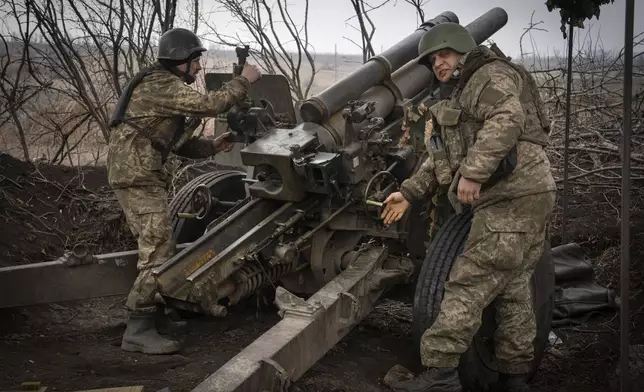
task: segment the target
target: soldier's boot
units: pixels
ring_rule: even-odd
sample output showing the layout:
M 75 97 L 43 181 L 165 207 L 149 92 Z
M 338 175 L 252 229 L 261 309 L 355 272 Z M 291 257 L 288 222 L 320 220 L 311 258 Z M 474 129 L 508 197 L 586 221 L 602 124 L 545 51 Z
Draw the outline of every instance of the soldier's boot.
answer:
M 180 333 L 184 332 L 187 326 L 187 322 L 183 321 L 174 321 L 165 311 L 164 306 L 158 306 L 156 313 L 156 320 L 155 318 L 157 332 L 162 335 L 167 335 L 173 333 Z
M 462 387 L 459 378 L 457 368 L 429 368 L 422 373 L 411 379 L 393 383 L 389 386 L 396 392 L 462 392 Z
M 178 342 L 167 339 L 159 334 L 156 329 L 155 324 L 156 314 L 153 312 L 132 312 L 129 316 L 126 330 L 123 336 L 121 350 L 132 352 L 139 352 L 156 355 L 169 354 L 179 351 L 180 347 Z
M 500 387 L 499 392 L 530 392 L 530 387 L 529 387 L 526 374 L 508 374 L 500 373 L 499 376 L 498 386 Z

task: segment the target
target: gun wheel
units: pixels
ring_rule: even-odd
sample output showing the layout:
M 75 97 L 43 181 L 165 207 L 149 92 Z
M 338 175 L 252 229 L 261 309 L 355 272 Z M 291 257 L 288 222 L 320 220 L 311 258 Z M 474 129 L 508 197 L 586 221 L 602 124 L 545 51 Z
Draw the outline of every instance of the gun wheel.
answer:
M 453 214 L 437 232 L 431 243 L 418 277 L 414 299 L 412 329 L 416 355 L 420 357 L 420 340 L 424 331 L 431 326 L 438 315 L 443 296 L 444 284 L 448 277 L 453 263 L 464 247 L 471 226 L 472 212 L 465 212 L 459 215 Z M 498 375 L 494 352 L 494 332 L 497 326 L 493 304 L 483 310 L 482 324 L 469 349 L 462 355 L 459 366 L 459 373 L 464 390 L 473 391 L 493 391 Z M 551 327 L 554 307 L 554 265 L 549 242 L 547 242 L 545 251 L 537 266 L 531 281 L 531 287 L 533 295 L 533 305 L 536 312 L 537 335 L 534 341 L 534 359 L 529 379 L 535 375 L 545 352 Z
M 187 219 L 178 217 L 177 213 L 186 213 L 199 212 L 192 210 L 195 208 L 193 200 L 196 191 L 201 187 L 202 193 L 205 187 L 209 190 L 210 196 L 224 202 L 235 202 L 246 197 L 245 184 L 242 180 L 246 177 L 246 172 L 231 170 L 222 170 L 203 174 L 195 178 L 182 187 L 170 203 L 170 210 L 174 238 L 177 243 L 191 242 L 203 235 L 209 223 L 228 210 L 229 206 L 214 203 L 203 219 Z

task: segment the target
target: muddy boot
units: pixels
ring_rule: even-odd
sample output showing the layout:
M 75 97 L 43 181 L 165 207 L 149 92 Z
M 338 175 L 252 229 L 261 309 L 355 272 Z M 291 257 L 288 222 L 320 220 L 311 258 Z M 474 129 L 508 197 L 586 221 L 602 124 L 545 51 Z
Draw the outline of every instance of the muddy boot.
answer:
M 155 327 L 155 312 L 131 312 L 129 318 L 126 330 L 123 336 L 121 350 L 132 352 L 141 352 L 147 354 L 170 354 L 179 351 L 180 346 L 178 342 L 169 340 L 158 334 Z
M 523 374 L 506 374 L 500 373 L 499 376 L 498 387 L 499 385 L 499 392 L 531 392 L 527 381 L 527 375 Z
M 162 335 L 166 335 L 174 333 L 183 333 L 187 326 L 187 322 L 183 321 L 174 321 L 165 311 L 164 306 L 158 306 L 156 313 L 156 320 L 155 318 L 157 332 Z
M 390 385 L 393 391 L 398 392 L 463 392 L 458 375 L 457 368 L 430 368 L 412 379 L 401 381 Z

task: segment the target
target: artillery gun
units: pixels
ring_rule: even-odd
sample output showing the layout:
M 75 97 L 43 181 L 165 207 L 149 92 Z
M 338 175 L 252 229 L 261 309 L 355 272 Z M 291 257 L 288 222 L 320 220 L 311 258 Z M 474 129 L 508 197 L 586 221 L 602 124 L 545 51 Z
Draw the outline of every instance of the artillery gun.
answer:
M 384 227 L 380 218 L 383 200 L 423 162 L 423 133 L 408 132 L 409 120 L 421 104 L 429 108 L 441 92 L 427 67 L 416 63 L 418 42 L 424 33 L 439 23 L 460 22 L 453 12 L 445 12 L 424 23 L 397 44 L 319 94 L 305 101 L 299 109 L 301 121 L 296 121 L 285 77 L 266 74 L 252 90 L 249 97 L 260 104 L 235 106 L 227 115 L 227 125 L 245 145 L 238 153 L 244 169 L 209 172 L 194 179 L 180 191 L 171 203 L 174 235 L 180 245 L 177 255 L 155 269 L 163 302 L 172 308 L 224 317 L 228 308 L 263 288 L 273 286 L 281 321 L 196 387 L 194 391 L 246 391 L 285 390 L 291 382 L 298 379 L 369 313 L 384 292 L 395 285 L 416 282 L 413 329 L 416 346 L 424 329 L 432 323 L 439 311 L 443 288 L 453 261 L 462 249 L 470 227 L 471 213 L 446 211 L 447 219 L 430 238 L 427 202 L 413 203 L 411 210 L 398 223 Z M 468 390 L 488 390 L 496 379 L 493 340 L 495 325 L 493 306 L 483 311 L 483 323 L 469 351 L 461 358 L 461 379 Z M 548 246 L 532 280 L 538 329 L 533 370 L 537 369 L 545 349 L 553 312 L 554 270 Z M 466 26 L 479 45 L 507 24 L 507 13 L 495 7 Z M 40 302 L 73 298 L 78 282 L 61 289 L 59 280 L 58 291 L 45 290 L 37 295 Z M 136 252 L 89 257 L 91 263 L 101 262 L 113 276 L 118 268 L 107 260 L 136 259 Z M 8 290 L 28 271 L 18 269 L 0 275 Z M 114 284 L 126 293 L 135 277 L 135 270 L 126 277 L 113 278 Z M 208 88 L 216 88 L 232 75 L 206 74 Z M 63 263 L 82 264 L 87 257 L 80 251 Z M 71 275 L 56 266 L 60 279 L 71 279 Z M 292 125 L 280 126 L 284 119 Z

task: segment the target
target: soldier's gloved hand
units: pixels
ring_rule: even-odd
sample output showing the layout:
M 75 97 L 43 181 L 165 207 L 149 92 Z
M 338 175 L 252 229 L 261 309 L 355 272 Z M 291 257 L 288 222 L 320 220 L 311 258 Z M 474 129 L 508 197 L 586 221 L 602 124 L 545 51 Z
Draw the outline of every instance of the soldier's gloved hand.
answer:
M 256 81 L 261 78 L 261 73 L 257 67 L 257 66 L 246 63 L 241 73 L 241 76 L 245 77 L 250 83 L 254 83 Z
M 479 199 L 480 193 L 481 184 L 467 179 L 465 177 L 461 177 L 459 181 L 457 193 L 458 199 L 461 203 L 465 203 L 470 204 Z
M 403 215 L 408 208 L 410 204 L 404 197 L 401 192 L 395 192 L 390 194 L 384 202 L 385 203 L 385 207 L 381 215 L 384 224 L 389 224 L 398 221 Z
M 231 132 L 226 132 L 221 135 L 213 140 L 213 142 L 214 148 L 217 153 L 222 152 L 228 152 L 232 150 L 234 145 L 235 144 L 230 141 Z

